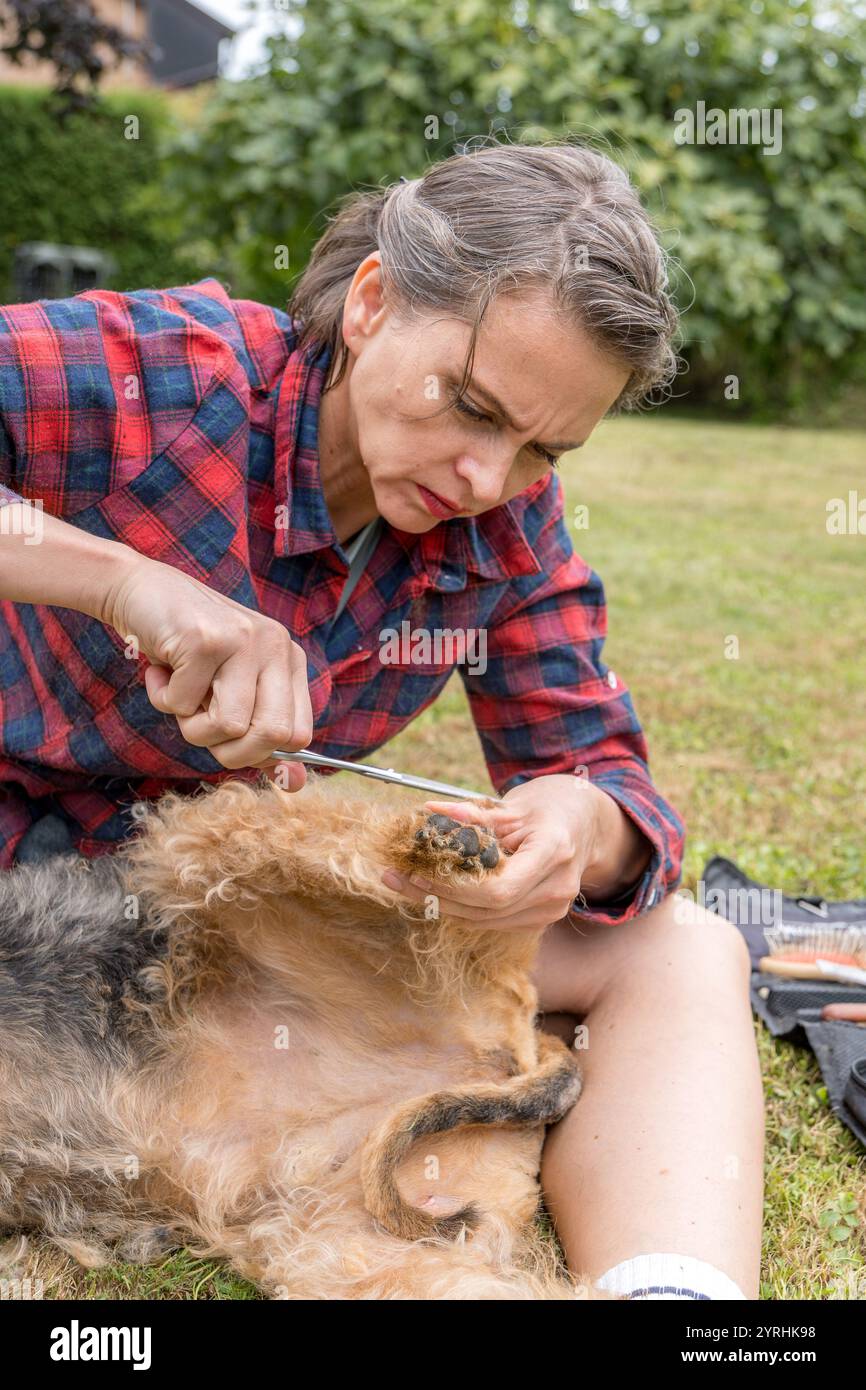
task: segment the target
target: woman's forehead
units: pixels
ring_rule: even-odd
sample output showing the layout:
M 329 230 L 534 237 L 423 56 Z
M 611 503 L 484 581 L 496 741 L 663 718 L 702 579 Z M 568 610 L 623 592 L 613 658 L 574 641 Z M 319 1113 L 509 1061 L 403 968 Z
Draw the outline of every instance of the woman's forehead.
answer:
M 479 328 L 473 357 L 470 388 L 521 431 L 544 427 L 543 442 L 548 445 L 578 447 L 591 425 L 593 416 L 605 412 L 622 391 L 631 374 L 628 367 L 605 354 L 578 323 L 564 319 L 546 297 L 538 296 L 535 302 L 502 297 L 492 303 Z M 471 338 L 470 325 L 457 324 L 437 338 L 435 348 L 442 360 L 439 369 L 462 377 Z

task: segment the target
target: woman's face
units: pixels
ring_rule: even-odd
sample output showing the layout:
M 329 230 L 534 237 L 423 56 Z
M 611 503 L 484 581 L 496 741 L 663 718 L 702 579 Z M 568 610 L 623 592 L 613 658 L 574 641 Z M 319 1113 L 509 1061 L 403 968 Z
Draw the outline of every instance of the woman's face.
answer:
M 550 472 L 561 454 L 582 444 L 619 395 L 630 376 L 626 367 L 603 356 L 580 329 L 560 322 L 543 292 L 499 296 L 488 309 L 478 336 L 472 376 L 459 404 L 450 404 L 459 387 L 472 333 L 468 325 L 451 318 L 429 316 L 409 324 L 398 320 L 382 300 L 378 252 L 360 265 L 345 303 L 343 333 L 350 354 L 344 386 L 346 430 L 380 514 L 395 527 L 420 534 L 450 516 L 478 514 L 508 500 Z

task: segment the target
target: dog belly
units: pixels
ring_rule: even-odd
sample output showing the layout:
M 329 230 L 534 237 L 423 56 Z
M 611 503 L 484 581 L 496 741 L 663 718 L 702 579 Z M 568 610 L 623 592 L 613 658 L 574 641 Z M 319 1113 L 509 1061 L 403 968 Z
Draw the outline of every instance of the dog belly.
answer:
M 442 1034 L 453 1038 L 445 1044 L 434 1035 L 441 1030 L 403 1005 L 395 1025 L 401 1041 L 386 1045 L 369 1031 L 369 1012 L 347 1013 L 342 1020 L 326 1019 L 275 998 L 263 1007 L 261 1000 L 244 1007 L 222 1004 L 208 1020 L 197 1019 L 197 1038 L 184 1067 L 185 1081 L 162 1119 L 183 1185 L 197 1187 L 218 1159 L 250 1183 L 271 1185 L 284 1192 L 299 1187 L 328 1189 L 337 1173 L 342 1182 L 357 1172 L 359 1152 L 369 1133 L 400 1103 L 470 1081 L 504 1080 L 514 1068 L 509 1054 L 500 1049 L 481 1054 L 455 1035 L 454 1021 L 439 1020 Z

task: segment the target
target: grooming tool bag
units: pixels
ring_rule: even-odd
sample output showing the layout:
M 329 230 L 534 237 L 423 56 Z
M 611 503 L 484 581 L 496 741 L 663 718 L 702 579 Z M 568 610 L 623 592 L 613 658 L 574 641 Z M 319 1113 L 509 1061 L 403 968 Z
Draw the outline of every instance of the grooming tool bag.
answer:
M 760 971 L 760 959 L 771 954 L 766 929 L 808 928 L 832 930 L 843 941 L 847 929 L 859 939 L 866 922 L 866 899 L 835 903 L 816 897 L 788 897 L 747 877 L 732 861 L 714 856 L 702 871 L 706 906 L 736 924 L 747 942 L 752 962 L 750 992 L 753 1009 L 773 1035 L 812 1049 L 819 1064 L 833 1111 L 866 1148 L 866 1026 L 843 1020 L 823 1020 L 820 1013 L 824 1004 L 846 1002 L 866 1004 L 866 986 L 826 980 L 785 978 Z

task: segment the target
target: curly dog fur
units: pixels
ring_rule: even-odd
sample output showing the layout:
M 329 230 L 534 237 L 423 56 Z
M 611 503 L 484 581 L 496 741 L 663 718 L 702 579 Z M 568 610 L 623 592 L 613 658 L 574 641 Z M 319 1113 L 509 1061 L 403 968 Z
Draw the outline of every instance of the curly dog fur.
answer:
M 298 793 L 231 780 L 188 797 L 171 793 L 141 811 L 141 831 L 122 853 L 91 861 L 65 854 L 0 876 L 0 1231 L 41 1231 L 88 1265 L 108 1259 L 112 1244 L 124 1259 L 152 1260 L 178 1245 L 224 1260 L 275 1297 L 295 1299 L 563 1299 L 598 1296 L 587 1279 L 567 1277 L 536 1224 L 540 1154 L 545 1127 L 576 1101 L 581 1085 L 574 1052 L 533 1026 L 538 1002 L 529 975 L 538 941 L 533 934 L 480 930 L 438 913 L 438 899 L 415 904 L 381 884 L 383 867 L 447 882 L 462 874 L 480 881 L 503 867 L 494 839 L 378 796 L 349 798 L 329 779 L 317 778 Z

